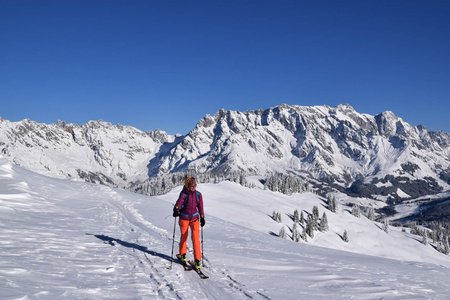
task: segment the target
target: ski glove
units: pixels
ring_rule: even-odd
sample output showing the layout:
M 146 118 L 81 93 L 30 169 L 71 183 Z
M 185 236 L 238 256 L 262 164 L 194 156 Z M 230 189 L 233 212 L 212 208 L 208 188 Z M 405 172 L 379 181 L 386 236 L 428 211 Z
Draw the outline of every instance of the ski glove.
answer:
M 175 206 L 174 205 L 173 212 L 173 217 L 175 217 L 175 218 L 179 216 L 180 214 L 179 209 Z
M 206 222 L 204 218 L 200 218 L 200 223 L 202 228 L 204 226 Z

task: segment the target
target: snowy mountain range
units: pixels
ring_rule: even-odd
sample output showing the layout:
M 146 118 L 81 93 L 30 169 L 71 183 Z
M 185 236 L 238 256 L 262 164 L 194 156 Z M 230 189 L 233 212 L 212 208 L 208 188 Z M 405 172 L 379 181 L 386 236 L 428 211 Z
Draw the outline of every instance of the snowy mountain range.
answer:
M 86 181 L 127 188 L 141 184 L 150 178 L 166 174 L 189 171 L 196 173 L 227 174 L 238 172 L 247 176 L 254 175 L 264 176 L 273 173 L 293 174 L 301 177 L 322 189 L 333 188 L 354 196 L 361 196 L 394 202 L 440 193 L 450 189 L 450 135 L 445 132 L 432 132 L 421 126 L 413 127 L 390 111 L 374 116 L 358 113 L 350 105 L 328 106 L 303 106 L 281 105 L 270 109 L 244 112 L 221 110 L 213 116 L 207 115 L 187 134 L 182 136 L 173 136 L 160 131 L 143 132 L 130 126 L 114 125 L 101 121 L 91 121 L 84 125 L 68 124 L 61 122 L 49 125 L 26 120 L 18 122 L 0 121 L 0 153 L 10 161 L 29 169 L 52 176 L 80 178 Z

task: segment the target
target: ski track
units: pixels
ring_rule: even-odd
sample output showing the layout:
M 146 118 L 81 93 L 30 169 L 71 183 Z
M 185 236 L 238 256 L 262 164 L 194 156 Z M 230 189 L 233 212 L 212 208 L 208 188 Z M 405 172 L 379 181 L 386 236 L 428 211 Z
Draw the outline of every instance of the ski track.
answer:
M 2 164 L 0 168 L 0 212 L 8 212 L 7 227 L 1 219 L 0 246 L 3 252 L 0 264 L 0 275 L 7 280 L 0 284 L 0 290 L 5 299 L 35 299 L 39 298 L 88 299 L 155 299 L 268 299 L 255 292 L 248 291 L 245 286 L 220 270 L 216 270 L 206 258 L 208 266 L 205 270 L 210 278 L 203 281 L 194 271 L 186 272 L 177 264 L 173 263 L 173 269 L 169 271 L 172 239 L 171 233 L 164 229 L 156 226 L 142 216 L 125 197 L 112 188 L 45 178 L 50 181 L 41 185 L 42 178 L 37 175 L 31 175 L 37 182 L 17 182 L 16 177 L 20 177 L 9 164 Z M 80 195 L 93 195 L 90 199 L 82 199 L 81 203 L 76 202 Z M 27 263 L 14 264 L 19 257 Z M 54 257 L 58 261 L 51 262 L 47 261 L 47 257 Z M 124 291 L 118 291 L 118 286 L 127 287 Z M 81 237 L 71 241 L 66 237 Z M 26 291 L 20 292 L 21 286 L 26 286 Z M 6 237 L 15 236 L 13 241 Z M 54 280 L 58 282 L 58 286 L 53 285 Z M 103 282 L 102 287 L 98 286 L 98 282 Z M 34 280 L 39 277 L 37 285 Z M 20 250 L 16 251 L 19 243 Z M 64 189 L 63 194 L 58 191 Z
M 204 268 L 210 278 L 205 280 L 200 278 L 197 274 L 192 271 L 185 272 L 177 263 L 173 263 L 173 270 L 167 270 L 170 263 L 167 259 L 162 258 L 152 257 L 145 251 L 156 253 L 170 253 L 171 249 L 168 247 L 172 242 L 172 236 L 165 230 L 154 225 L 150 222 L 144 219 L 142 215 L 128 202 L 114 191 L 110 190 L 111 200 L 109 203 L 109 211 L 106 216 L 111 218 L 112 223 L 122 228 L 130 228 L 130 231 L 137 235 L 136 244 L 147 245 L 148 250 L 138 251 L 136 257 L 146 273 L 150 274 L 150 280 L 158 287 L 157 292 L 159 297 L 166 299 L 224 299 L 224 291 L 229 292 L 229 299 L 271 299 L 263 294 L 245 290 L 245 285 L 235 280 L 223 271 L 219 271 L 212 267 L 209 261 L 205 258 L 209 266 Z M 199 291 L 203 291 L 204 295 L 195 294 L 191 291 Z

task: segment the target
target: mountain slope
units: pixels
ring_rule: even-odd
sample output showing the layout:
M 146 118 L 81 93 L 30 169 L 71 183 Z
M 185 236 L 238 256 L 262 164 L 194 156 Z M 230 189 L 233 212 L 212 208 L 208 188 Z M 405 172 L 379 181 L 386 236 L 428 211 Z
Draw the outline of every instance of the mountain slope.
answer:
M 171 207 L 179 188 L 164 196 L 147 197 L 108 187 L 45 177 L 10 164 L 0 157 L 0 299 L 28 298 L 65 299 L 118 299 L 141 298 L 174 299 L 296 299 L 306 297 L 313 299 L 346 299 L 353 297 L 360 299 L 388 298 L 393 299 L 448 299 L 450 295 L 447 279 L 450 274 L 449 258 L 415 241 L 416 251 L 396 246 L 395 239 L 412 239 L 393 229 L 396 238 L 386 238 L 383 247 L 399 257 L 403 257 L 402 261 L 363 255 L 296 243 L 269 235 L 267 231 L 277 230 L 281 225 L 271 220 L 266 211 L 275 208 L 287 213 L 295 207 L 307 209 L 313 204 L 321 204 L 319 197 L 299 195 L 288 196 L 255 189 L 248 189 L 232 183 L 208 184 L 198 186 L 205 197 L 207 224 L 204 229 L 205 271 L 211 278 L 201 281 L 195 273 L 185 272 L 176 264 L 169 271 L 173 222 Z M 343 210 L 338 223 L 330 216 L 330 232 L 315 238 L 314 242 L 333 241 L 333 230 L 341 231 L 336 223 L 349 226 L 350 240 L 349 245 L 359 250 L 360 244 L 352 241 L 361 240 L 371 232 L 383 232 L 374 226 L 357 226 L 368 223 L 367 219 L 356 219 Z M 338 248 L 348 247 L 342 242 Z M 421 258 L 413 252 L 425 254 Z M 363 227 L 366 232 L 357 233 Z
M 174 138 L 160 131 L 144 132 L 130 126 L 114 125 L 101 121 L 91 121 L 82 126 L 60 122 L 50 125 L 37 123 L 30 120 L 24 120 L 20 122 L 11 122 L 4 120 L 0 120 L 0 146 L 2 154 L 16 164 L 20 165 L 43 174 L 64 178 L 68 177 L 75 178 L 80 178 L 86 181 L 116 186 L 125 186 L 130 182 L 147 178 L 148 174 L 147 163 L 155 155 L 162 144 Z
M 199 172 L 228 173 L 237 170 L 248 175 L 262 175 L 276 172 L 302 174 L 334 185 L 350 193 L 376 197 L 385 201 L 389 197 L 397 199 L 408 197 L 417 197 L 425 193 L 433 194 L 449 188 L 446 175 L 450 167 L 450 135 L 443 132 L 429 132 L 423 127 L 413 127 L 391 112 L 385 112 L 375 116 L 357 113 L 350 105 L 340 105 L 336 107 L 318 106 L 311 107 L 282 105 L 265 110 L 242 112 L 221 110 L 214 116 L 205 116 L 190 133 L 171 147 L 164 148 L 151 162 L 150 176 L 189 169 Z M 413 188 L 420 185 L 420 189 Z
M 12 162 L 44 174 L 53 176 L 79 178 L 88 181 L 138 190 L 150 178 L 175 172 L 207 173 L 225 175 L 237 172 L 246 175 L 265 175 L 277 172 L 295 174 L 309 181 L 337 189 L 350 195 L 400 202 L 405 199 L 438 193 L 450 189 L 450 134 L 442 132 L 430 132 L 421 126 L 413 127 L 391 112 L 384 112 L 375 116 L 357 113 L 350 105 L 328 106 L 299 106 L 281 105 L 270 109 L 242 112 L 221 110 L 214 116 L 205 116 L 187 135 L 174 137 L 160 131 L 142 132 L 132 127 L 111 124 L 100 121 L 92 121 L 82 126 L 59 123 L 51 125 L 41 124 L 28 120 L 15 123 L 0 119 L 0 149 L 2 154 Z

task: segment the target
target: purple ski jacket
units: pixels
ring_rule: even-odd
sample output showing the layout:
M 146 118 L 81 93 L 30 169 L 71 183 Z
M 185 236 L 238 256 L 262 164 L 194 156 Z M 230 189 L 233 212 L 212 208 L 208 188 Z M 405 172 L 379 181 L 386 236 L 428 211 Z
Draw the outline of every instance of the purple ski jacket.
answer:
M 180 212 L 180 219 L 193 221 L 199 219 L 199 217 L 204 218 L 203 201 L 201 193 L 197 191 L 193 192 L 189 191 L 184 187 L 180 194 L 175 206 Z M 198 204 L 197 202 L 197 198 L 198 198 Z M 197 192 L 197 196 L 196 195 Z

